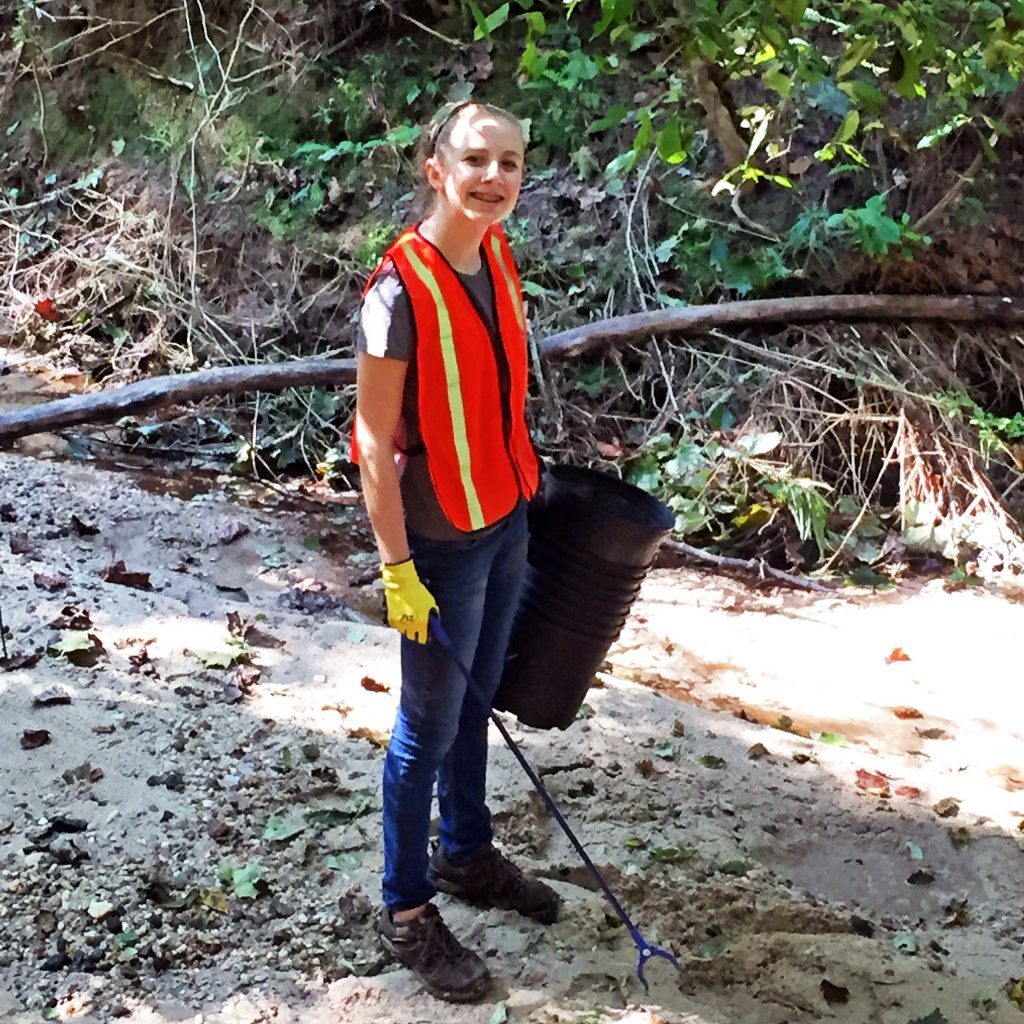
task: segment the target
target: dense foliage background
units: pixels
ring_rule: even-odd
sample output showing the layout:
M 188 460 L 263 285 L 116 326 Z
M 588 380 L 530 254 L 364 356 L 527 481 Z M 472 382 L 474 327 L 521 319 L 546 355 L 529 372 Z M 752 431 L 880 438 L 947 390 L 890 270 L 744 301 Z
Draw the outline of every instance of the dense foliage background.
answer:
M 713 0 L 657 2 L 295 2 L 9 0 L 0 4 L 0 167 L 0 258 L 7 269 L 0 338 L 83 368 L 102 386 L 212 364 L 351 354 L 353 317 L 364 276 L 410 213 L 419 125 L 445 100 L 479 96 L 519 112 L 530 131 L 529 182 L 507 229 L 520 262 L 535 337 L 628 311 L 747 298 L 873 291 L 1017 296 L 1024 230 L 1019 220 L 1024 2 Z M 880 583 L 876 570 L 927 551 L 990 568 L 1018 566 L 1024 426 L 1020 337 L 992 327 L 818 323 L 797 328 L 657 339 L 558 367 L 536 361 L 534 411 L 540 445 L 552 456 L 603 465 L 666 497 L 677 511 L 679 535 L 764 555 L 777 564 L 837 568 Z M 243 408 L 223 402 L 166 423 L 122 425 L 130 442 L 229 453 L 240 469 L 263 473 L 298 467 L 346 480 L 348 392 L 290 391 Z

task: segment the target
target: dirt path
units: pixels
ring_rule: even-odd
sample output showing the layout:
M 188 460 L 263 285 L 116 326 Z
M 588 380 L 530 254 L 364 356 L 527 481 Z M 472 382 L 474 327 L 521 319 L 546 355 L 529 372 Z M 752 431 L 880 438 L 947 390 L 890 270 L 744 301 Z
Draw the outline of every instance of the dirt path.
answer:
M 975 589 L 947 594 L 940 580 L 910 584 L 891 594 L 828 598 L 764 591 L 688 570 L 655 570 L 581 720 L 564 733 L 512 730 L 649 939 L 678 951 L 686 971 L 652 963 L 648 995 L 632 981 L 635 952 L 496 735 L 490 788 L 500 842 L 527 867 L 551 879 L 567 901 L 563 920 L 546 930 L 504 913 L 443 906 L 456 932 L 486 953 L 498 980 L 488 1004 L 456 1009 L 436 1002 L 378 953 L 370 928 L 381 861 L 378 792 L 381 756 L 397 697 L 397 646 L 393 632 L 367 622 L 380 603 L 360 512 L 342 503 L 313 512 L 234 503 L 224 480 L 185 499 L 143 490 L 131 477 L 80 464 L 0 454 L 0 596 L 11 659 L 42 653 L 39 661 L 0 671 L 6 782 L 0 801 L 0 1022 L 44 1019 L 219 1022 L 612 1021 L 706 1024 L 1022 1022 L 1023 976 L 1024 699 L 1009 649 L 1022 613 L 1013 596 Z M 46 648 L 76 632 L 97 637 L 103 649 L 54 657 Z M 208 668 L 195 651 L 211 662 L 247 653 L 253 667 Z M 22 750 L 25 730 L 47 730 L 49 743 Z M 149 581 L 121 576 L 104 572 L 118 562 Z

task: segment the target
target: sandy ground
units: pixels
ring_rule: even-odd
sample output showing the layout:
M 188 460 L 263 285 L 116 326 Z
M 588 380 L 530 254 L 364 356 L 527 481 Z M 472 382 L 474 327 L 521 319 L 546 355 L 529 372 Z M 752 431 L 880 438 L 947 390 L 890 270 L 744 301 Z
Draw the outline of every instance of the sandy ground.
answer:
M 0 794 L 0 1021 L 125 1019 L 137 1022 L 583 1022 L 722 1024 L 1017 1022 L 1023 1019 L 1024 697 L 1013 651 L 1022 614 L 1018 594 L 989 587 L 946 592 L 941 579 L 914 581 L 886 594 L 847 590 L 833 597 L 756 587 L 692 569 L 655 569 L 578 722 L 562 733 L 508 724 L 647 939 L 677 952 L 684 972 L 658 961 L 648 965 L 649 993 L 634 980 L 636 950 L 495 732 L 490 790 L 498 837 L 507 852 L 560 889 L 566 910 L 553 928 L 439 901 L 455 931 L 486 954 L 497 981 L 485 1004 L 453 1008 L 434 1000 L 378 951 L 371 931 L 380 871 L 379 775 L 398 690 L 397 636 L 372 622 L 380 602 L 363 519 L 350 503 L 309 506 L 227 480 L 173 477 L 161 483 L 46 455 L 62 446 L 44 437 L 0 457 L 0 607 L 9 630 L 0 699 L 6 786 Z M 47 650 L 76 631 L 101 642 L 86 666 Z M 209 668 L 194 652 L 248 655 L 252 667 Z M 119 560 L 129 573 L 148 573 L 148 590 L 103 576 Z M 47 730 L 49 743 L 23 750 L 25 730 Z

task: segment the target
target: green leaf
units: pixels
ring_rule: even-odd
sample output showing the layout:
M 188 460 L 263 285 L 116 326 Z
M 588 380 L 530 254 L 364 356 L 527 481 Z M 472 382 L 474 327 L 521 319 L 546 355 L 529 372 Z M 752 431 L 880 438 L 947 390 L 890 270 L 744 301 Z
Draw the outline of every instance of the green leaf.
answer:
M 698 763 L 704 767 L 711 769 L 718 770 L 723 769 L 726 765 L 725 759 L 716 755 L 706 754 L 698 757 Z
M 919 947 L 918 941 L 912 933 L 899 933 L 892 938 L 892 946 L 898 952 L 908 955 L 916 953 Z
M 849 112 L 843 120 L 832 141 L 834 145 L 837 145 L 848 142 L 856 133 L 860 125 L 861 116 L 859 111 L 855 109 Z
M 506 1024 L 509 1018 L 508 1014 L 507 1003 L 503 1001 L 498 1003 L 489 1019 L 489 1024 Z
M 665 742 L 653 748 L 655 756 L 665 760 L 674 760 L 676 753 L 676 748 L 674 744 L 670 742 Z
M 787 73 L 780 67 L 776 66 L 771 69 L 762 75 L 762 80 L 765 86 L 775 91 L 784 98 L 789 98 L 793 90 L 793 76 Z
M 350 873 L 362 865 L 362 859 L 359 854 L 348 852 L 344 852 L 334 855 L 330 855 L 325 858 L 325 864 L 327 868 L 344 873 Z
M 842 734 L 827 732 L 811 733 L 811 738 L 828 745 L 842 746 L 846 744 L 846 739 Z
M 202 662 L 206 668 L 226 669 L 232 667 L 239 658 L 239 652 L 224 650 L 196 650 L 191 652 L 193 656 Z
M 50 646 L 49 650 L 59 655 L 69 657 L 78 652 L 90 652 L 96 650 L 96 645 L 91 635 L 84 631 L 62 631 L 58 642 Z
M 278 815 L 273 815 L 268 821 L 262 835 L 263 840 L 276 841 L 287 841 L 305 830 L 307 826 L 305 822 L 300 819 L 288 818 Z
M 256 898 L 259 894 L 258 886 L 265 889 L 265 884 L 262 879 L 262 869 L 258 863 L 252 862 L 237 866 L 228 861 L 224 861 L 218 867 L 217 874 L 221 880 L 230 883 L 236 896 L 247 899 Z
M 695 857 L 697 850 L 693 847 L 661 846 L 651 847 L 649 852 L 652 859 L 657 862 L 662 863 L 677 863 L 689 860 Z
M 736 859 L 723 863 L 719 869 L 721 873 L 737 877 L 744 877 L 749 873 L 751 866 L 749 863 L 741 859 Z
M 657 132 L 656 145 L 658 155 L 669 164 L 681 164 L 687 159 L 689 146 L 693 135 L 688 130 L 685 141 L 679 116 L 674 116 Z
M 348 823 L 356 818 L 372 812 L 374 805 L 374 792 L 368 789 L 359 789 L 345 795 L 335 794 L 323 797 L 305 811 L 305 816 L 308 821 L 330 827 Z
M 872 35 L 853 40 L 848 46 L 837 71 L 837 78 L 844 78 L 861 65 L 874 54 L 878 47 L 878 37 Z
M 303 547 L 311 551 L 318 551 L 321 547 L 320 538 L 314 535 L 310 535 L 303 539 Z
M 636 836 L 628 836 L 624 841 L 624 846 L 629 849 L 642 849 L 647 845 L 646 841 Z
M 476 27 L 473 37 L 475 41 L 490 37 L 496 30 L 508 21 L 510 10 L 510 3 L 506 3 L 490 14 L 485 17 L 476 3 L 470 2 L 469 6 L 476 22 Z

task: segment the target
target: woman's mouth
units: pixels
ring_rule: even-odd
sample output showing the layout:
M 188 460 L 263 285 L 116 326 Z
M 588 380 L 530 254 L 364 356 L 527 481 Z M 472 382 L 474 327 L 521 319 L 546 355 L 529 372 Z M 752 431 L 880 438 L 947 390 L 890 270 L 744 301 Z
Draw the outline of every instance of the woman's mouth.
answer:
M 504 201 L 504 196 L 499 194 L 479 192 L 474 192 L 469 193 L 471 198 L 477 201 L 493 205 L 498 205 Z

